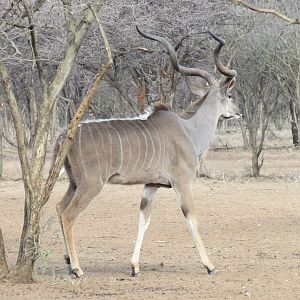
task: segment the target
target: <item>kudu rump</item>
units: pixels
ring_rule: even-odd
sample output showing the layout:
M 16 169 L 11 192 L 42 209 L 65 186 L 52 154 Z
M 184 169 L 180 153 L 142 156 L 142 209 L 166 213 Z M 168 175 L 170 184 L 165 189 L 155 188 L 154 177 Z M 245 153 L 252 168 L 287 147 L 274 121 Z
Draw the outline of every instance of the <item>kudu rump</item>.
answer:
M 229 93 L 235 83 L 236 72 L 225 67 L 220 60 L 220 51 L 225 42 L 211 33 L 213 37 L 219 44 L 214 51 L 214 59 L 217 69 L 225 76 L 225 80 L 220 84 L 209 72 L 196 68 L 189 68 L 179 65 L 175 50 L 167 40 L 161 37 L 144 33 L 137 29 L 143 37 L 160 42 L 167 50 L 174 68 L 187 77 L 187 83 L 192 92 L 203 95 L 203 78 L 207 83 L 204 89 L 204 95 L 182 113 L 178 115 L 162 105 L 152 107 L 148 114 L 136 118 L 92 121 L 87 121 L 80 124 L 72 145 L 65 160 L 64 166 L 69 178 L 69 187 L 61 202 L 57 204 L 57 211 L 60 219 L 67 252 L 66 259 L 73 274 L 78 277 L 83 275 L 76 253 L 72 228 L 78 216 L 89 204 L 94 197 L 100 193 L 105 183 L 122 184 L 145 184 L 141 199 L 138 232 L 133 255 L 131 260 L 132 276 L 139 275 L 139 255 L 144 234 L 149 225 L 154 196 L 159 187 L 172 187 L 176 193 L 183 213 L 191 232 L 202 262 L 209 274 L 215 272 L 215 268 L 209 259 L 198 230 L 198 223 L 192 197 L 192 184 L 194 173 L 198 165 L 198 156 L 208 148 L 215 132 L 218 120 L 221 116 L 225 118 L 232 118 L 239 115 L 238 106 L 231 97 Z M 56 151 L 60 146 L 64 134 L 57 140 Z M 202 78 L 202 83 L 195 80 Z

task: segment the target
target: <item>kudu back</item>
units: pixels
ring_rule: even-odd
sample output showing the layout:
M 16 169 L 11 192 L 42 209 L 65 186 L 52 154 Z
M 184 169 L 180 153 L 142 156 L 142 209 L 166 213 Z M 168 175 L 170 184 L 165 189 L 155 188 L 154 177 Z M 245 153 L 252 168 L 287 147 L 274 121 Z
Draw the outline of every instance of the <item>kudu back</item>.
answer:
M 64 167 L 69 177 L 69 187 L 61 202 L 57 204 L 57 210 L 61 224 L 67 252 L 65 257 L 71 273 L 78 277 L 83 275 L 76 253 L 72 228 L 78 216 L 100 192 L 106 183 L 121 184 L 145 184 L 141 199 L 138 232 L 133 255 L 131 260 L 132 276 L 139 275 L 139 255 L 144 234 L 149 225 L 152 206 L 155 193 L 159 187 L 166 187 L 173 188 L 178 198 L 183 213 L 191 232 L 202 262 L 209 273 L 215 273 L 215 268 L 208 257 L 198 230 L 198 221 L 193 202 L 191 189 L 194 173 L 198 165 L 198 156 L 208 148 L 215 132 L 218 120 L 221 116 L 225 118 L 233 118 L 239 114 L 238 106 L 229 94 L 235 83 L 236 72 L 224 66 L 219 57 L 224 41 L 213 35 L 219 44 L 215 50 L 214 60 L 218 70 L 227 78 L 220 84 L 212 75 L 205 71 L 197 68 L 189 68 L 179 65 L 175 50 L 167 40 L 161 37 L 144 33 L 137 28 L 139 32 L 143 37 L 160 42 L 167 50 L 174 68 L 189 79 L 192 75 L 194 80 L 186 80 L 192 92 L 202 94 L 203 90 L 203 81 L 197 89 L 197 78 L 204 80 L 208 83 L 204 95 L 179 115 L 170 110 L 166 105 L 152 106 L 147 113 L 139 117 L 128 119 L 89 121 L 80 124 L 74 140 L 65 160 Z M 60 147 L 64 133 L 57 139 L 56 152 Z

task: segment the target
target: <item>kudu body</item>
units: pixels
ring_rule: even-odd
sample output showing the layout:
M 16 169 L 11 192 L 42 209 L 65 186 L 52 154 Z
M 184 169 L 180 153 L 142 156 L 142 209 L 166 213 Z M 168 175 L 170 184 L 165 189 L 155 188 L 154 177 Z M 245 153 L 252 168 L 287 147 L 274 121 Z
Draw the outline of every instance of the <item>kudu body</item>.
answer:
M 198 222 L 192 198 L 192 184 L 194 173 L 198 165 L 198 156 L 208 148 L 213 137 L 219 117 L 231 118 L 238 114 L 238 107 L 227 93 L 234 85 L 236 72 L 228 69 L 219 61 L 219 54 L 223 41 L 215 37 L 220 44 L 215 51 L 215 61 L 219 70 L 229 78 L 221 85 L 208 73 L 203 70 L 183 67 L 178 64 L 175 52 L 171 45 L 163 38 L 139 32 L 145 37 L 156 40 L 162 43 L 167 49 L 174 67 L 184 75 L 203 77 L 208 83 L 207 90 L 205 95 L 180 115 L 168 110 L 165 106 L 155 107 L 149 113 L 138 118 L 95 121 L 90 121 L 81 123 L 64 165 L 69 178 L 69 188 L 61 202 L 57 206 L 57 210 L 61 223 L 67 251 L 66 259 L 71 268 L 71 272 L 78 277 L 83 275 L 76 253 L 72 228 L 78 215 L 88 206 L 91 201 L 101 190 L 106 183 L 121 184 L 144 184 L 144 189 L 141 200 L 138 233 L 134 251 L 131 262 L 133 277 L 139 273 L 139 255 L 144 234 L 149 224 L 154 195 L 159 187 L 171 187 L 175 190 L 183 213 L 186 219 L 203 264 L 209 273 L 215 272 L 215 268 L 208 257 L 198 230 Z M 63 134 L 57 141 L 57 150 L 60 145 Z

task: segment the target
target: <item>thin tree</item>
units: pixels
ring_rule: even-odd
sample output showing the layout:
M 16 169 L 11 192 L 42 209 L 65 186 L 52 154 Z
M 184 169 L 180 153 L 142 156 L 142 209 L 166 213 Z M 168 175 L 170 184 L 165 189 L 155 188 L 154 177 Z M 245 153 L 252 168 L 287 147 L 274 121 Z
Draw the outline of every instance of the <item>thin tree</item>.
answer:
M 5 263 L 0 264 L 0 273 L 6 274 L 6 278 L 16 282 L 34 282 L 34 265 L 39 255 L 40 233 L 40 221 L 41 209 L 48 200 L 57 177 L 65 155 L 76 131 L 77 126 L 81 118 L 85 112 L 97 87 L 111 67 L 112 62 L 107 40 L 98 20 L 100 31 L 109 55 L 109 61 L 104 65 L 102 65 L 93 83 L 74 116 L 72 120 L 60 153 L 56 158 L 53 167 L 45 184 L 44 185 L 42 173 L 44 169 L 47 147 L 47 143 L 53 108 L 57 98 L 62 90 L 70 73 L 80 47 L 83 42 L 87 32 L 96 18 L 96 14 L 106 1 L 102 0 L 94 0 L 91 6 L 85 7 L 83 15 L 79 18 L 72 13 L 72 8 L 69 1 L 62 1 L 65 8 L 65 17 L 68 30 L 68 41 L 63 58 L 50 83 L 46 82 L 44 66 L 41 63 L 39 53 L 34 21 L 32 17 L 33 9 L 26 6 L 25 9 L 27 16 L 30 20 L 31 36 L 31 43 L 39 80 L 42 92 L 42 96 L 36 123 L 36 129 L 32 149 L 30 154 L 26 146 L 25 130 L 17 100 L 7 69 L 4 63 L 0 60 L 0 74 L 2 78 L 2 83 L 11 112 L 14 124 L 18 146 L 18 153 L 21 165 L 25 194 L 24 221 L 19 250 L 16 266 L 7 272 Z M 4 249 L 4 246 L 2 236 L 0 236 L 0 249 Z M 0 254 L 0 258 L 5 262 L 4 250 Z M 24 7 L 26 3 L 24 0 Z

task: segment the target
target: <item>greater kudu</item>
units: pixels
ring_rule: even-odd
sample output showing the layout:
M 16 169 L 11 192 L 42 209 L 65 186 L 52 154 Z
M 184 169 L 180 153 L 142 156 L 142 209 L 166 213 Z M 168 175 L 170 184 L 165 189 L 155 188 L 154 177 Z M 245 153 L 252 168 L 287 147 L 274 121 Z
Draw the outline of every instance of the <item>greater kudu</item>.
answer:
M 227 68 L 220 62 L 219 55 L 224 41 L 213 35 L 219 44 L 215 51 L 214 61 L 219 71 L 227 77 L 221 85 L 209 72 L 196 68 L 189 68 L 179 65 L 175 51 L 169 42 L 161 37 L 143 33 L 139 31 L 141 35 L 147 38 L 158 41 L 165 46 L 175 69 L 185 76 L 194 76 L 205 79 L 208 84 L 204 95 L 180 115 L 173 112 L 165 106 L 154 106 L 148 114 L 137 118 L 91 121 L 81 123 L 65 161 L 64 166 L 69 178 L 69 187 L 63 199 L 57 206 L 57 210 L 61 223 L 67 251 L 66 260 L 75 276 L 80 277 L 83 273 L 79 265 L 75 247 L 72 228 L 78 216 L 89 204 L 94 197 L 99 194 L 105 183 L 122 184 L 144 184 L 144 189 L 141 200 L 138 233 L 133 255 L 131 261 L 133 277 L 139 273 L 139 255 L 144 234 L 149 224 L 154 195 L 159 187 L 172 187 L 176 193 L 180 203 L 183 214 L 187 221 L 202 262 L 209 274 L 215 272 L 215 268 L 208 257 L 198 230 L 198 222 L 192 198 L 192 184 L 194 173 L 198 165 L 198 156 L 208 148 L 213 137 L 219 117 L 232 118 L 239 114 L 238 105 L 234 102 L 229 93 L 235 82 L 236 72 Z M 195 80 L 186 80 L 192 91 L 201 94 Z M 56 150 L 60 147 L 63 134 L 56 143 Z

